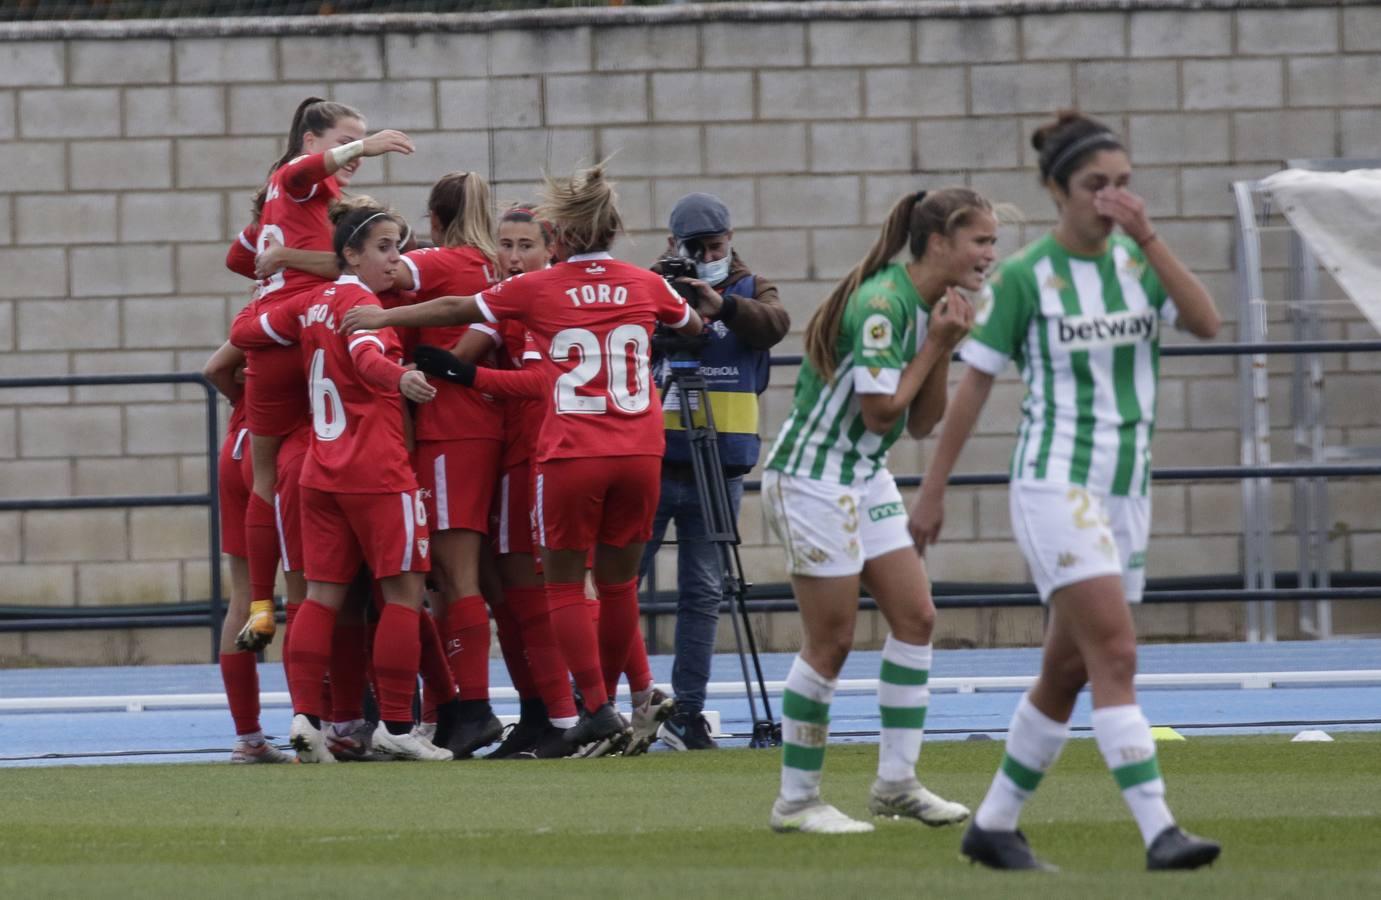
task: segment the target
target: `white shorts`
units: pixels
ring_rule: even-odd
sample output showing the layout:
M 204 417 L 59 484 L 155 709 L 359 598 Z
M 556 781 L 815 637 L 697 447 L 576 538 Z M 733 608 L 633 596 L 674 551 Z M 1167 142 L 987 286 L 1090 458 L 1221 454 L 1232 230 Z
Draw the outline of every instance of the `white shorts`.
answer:
M 1076 485 L 1034 481 L 1013 481 L 1009 489 L 1009 503 L 1014 534 L 1033 576 L 1043 602 L 1048 602 L 1052 593 L 1063 587 L 1097 577 L 1112 575 L 1121 576 L 1126 600 L 1135 603 L 1141 601 L 1145 580 L 1145 564 L 1150 522 L 1150 496 L 1112 497 Z
M 762 492 L 769 521 L 787 552 L 787 571 L 794 576 L 834 577 L 860 574 L 866 561 L 913 544 L 903 500 L 889 471 L 883 469 L 861 485 L 850 486 L 783 474 L 772 469 L 763 473 Z

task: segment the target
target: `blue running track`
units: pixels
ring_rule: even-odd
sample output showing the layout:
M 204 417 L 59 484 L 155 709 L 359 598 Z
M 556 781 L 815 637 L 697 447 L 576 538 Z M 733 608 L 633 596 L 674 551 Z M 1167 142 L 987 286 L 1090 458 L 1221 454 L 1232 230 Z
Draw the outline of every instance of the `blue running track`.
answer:
M 228 712 L 222 707 L 131 712 L 66 710 L 0 713 L 0 767 L 145 762 L 208 762 L 225 760 L 235 737 Z M 1154 725 L 1171 725 L 1184 734 L 1292 733 L 1314 726 L 1328 731 L 1381 730 L 1381 676 L 1374 681 L 1343 685 L 1303 685 L 1262 689 L 1210 687 L 1142 688 L 1140 701 Z M 1381 639 L 1289 643 L 1152 645 L 1140 647 L 1140 673 L 1224 673 L 1381 670 Z M 0 699 L 221 693 L 219 669 L 211 664 L 112 668 L 21 669 L 0 671 Z M 927 721 L 927 739 L 966 739 L 973 735 L 1001 738 L 1020 693 L 1016 688 L 963 693 L 936 690 Z M 1035 675 L 1039 662 L 1039 648 L 936 651 L 932 678 Z M 706 706 L 720 713 L 726 746 L 743 745 L 751 724 L 737 657 L 723 654 L 715 659 L 714 682 L 739 686 L 735 695 L 712 696 Z M 831 731 L 842 740 L 876 740 L 879 723 L 874 693 L 840 693 L 833 706 Z M 855 652 L 841 675 L 845 679 L 876 679 L 879 665 L 878 652 Z M 284 705 L 265 708 L 262 723 L 269 734 L 282 738 L 287 732 L 291 713 Z M 762 660 L 767 681 L 784 681 L 792 659 L 790 654 L 767 654 Z M 268 663 L 260 669 L 262 691 L 286 691 L 281 665 Z M 671 657 L 652 658 L 655 679 L 662 684 L 670 682 Z M 1086 691 L 1074 715 L 1073 728 L 1087 732 L 1089 709 Z M 491 683 L 498 688 L 510 684 L 501 661 L 491 666 Z M 517 714 L 516 703 L 495 703 L 498 714 Z M 774 714 L 780 698 L 773 695 Z

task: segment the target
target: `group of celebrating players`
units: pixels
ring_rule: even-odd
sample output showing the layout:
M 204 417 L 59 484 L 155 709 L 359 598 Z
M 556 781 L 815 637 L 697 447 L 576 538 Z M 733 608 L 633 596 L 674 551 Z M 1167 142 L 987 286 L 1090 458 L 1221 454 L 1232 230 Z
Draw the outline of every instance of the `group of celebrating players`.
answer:
M 413 152 L 408 136 L 392 130 L 366 136 L 363 116 L 348 106 L 309 97 L 295 113 L 287 150 L 256 199 L 256 220 L 231 247 L 226 264 L 258 284 L 205 373 L 235 404 L 220 463 L 224 548 L 232 561 L 232 598 L 222 638 L 221 668 L 238 736 L 233 762 L 285 762 L 260 729 L 256 656 L 275 636 L 274 584 L 280 561 L 287 587 L 283 657 L 294 710 L 290 740 L 299 763 L 378 758 L 441 760 L 468 757 L 502 735 L 489 701 L 490 610 L 522 708 L 521 720 L 490 757 L 637 754 L 650 744 L 672 703 L 654 687 L 638 624 L 637 566 L 656 505 L 664 440 L 659 402 L 650 377 L 650 337 L 655 324 L 696 334 L 701 319 L 661 277 L 607 254 L 622 223 L 601 167 L 549 184 L 540 211 L 518 206 L 503 213 L 495 238 L 488 185 L 477 172 L 450 173 L 436 182 L 427 204 L 432 246 L 420 248 L 402 217 L 369 199 L 341 197 L 364 157 Z M 631 724 L 610 702 L 625 673 L 634 699 Z M 387 328 L 359 317 L 381 305 L 410 317 Z M 371 728 L 364 714 L 367 684 L 377 700 L 379 722 Z M 542 361 L 577 363 L 553 381 Z M 416 722 L 413 701 L 420 674 L 425 708 Z
M 428 198 L 431 245 L 423 248 L 398 214 L 368 199 L 340 197 L 364 157 L 413 151 L 406 134 L 367 131 L 354 108 L 309 97 L 295 113 L 287 148 L 255 202 L 255 221 L 231 248 L 226 264 L 258 285 L 205 372 L 236 409 L 220 460 L 224 547 L 232 559 L 232 601 L 222 637 L 221 667 L 238 735 L 233 762 L 286 762 L 260 729 L 255 653 L 275 637 L 274 580 L 280 561 L 288 585 L 283 653 L 294 711 L 290 740 L 298 761 L 467 758 L 502 736 L 488 699 L 489 613 L 522 706 L 521 719 L 489 759 L 642 753 L 675 704 L 654 687 L 638 624 L 637 571 L 656 511 L 665 438 L 650 356 L 655 326 L 695 335 L 702 319 L 661 276 L 608 254 L 622 223 L 602 165 L 546 184 L 536 207 L 511 207 L 493 227 L 488 186 L 474 171 L 442 176 Z M 811 318 L 793 407 L 764 463 L 764 508 L 784 547 L 805 639 L 784 686 L 782 784 L 769 821 L 775 830 L 844 833 L 872 830 L 820 799 L 830 704 L 850 648 L 860 589 L 867 587 L 889 625 L 878 688 L 882 724 L 878 771 L 868 803 L 871 812 L 944 826 L 969 819 L 969 809 L 930 792 L 915 778 L 928 703 L 935 612 L 922 555 L 942 530 L 944 485 L 998 373 L 1014 361 L 1028 387 L 1011 478 L 1013 531 L 1051 613 L 1041 674 L 1014 713 L 1003 762 L 962 840 L 965 856 L 998 869 L 1045 869 L 1016 826 L 1021 809 L 1063 748 L 1077 694 L 1092 685 L 1094 736 L 1144 837 L 1149 868 L 1194 868 L 1214 860 L 1219 846 L 1181 830 L 1168 809 L 1149 724 L 1134 698 L 1135 636 L 1127 603 L 1141 599 L 1149 525 L 1149 472 L 1161 322 L 1210 338 L 1220 323 L 1210 295 L 1158 236 L 1130 183 L 1131 163 L 1121 140 L 1097 120 L 1065 112 L 1034 135 L 1041 177 L 1060 214 L 1054 230 L 994 267 L 998 220 L 990 201 L 962 187 L 900 197 L 870 251 Z M 886 466 L 887 449 L 905 432 L 921 438 L 946 421 L 922 491 L 909 514 Z M 955 350 L 969 367 L 952 401 L 946 383 Z M 631 721 L 610 702 L 623 675 L 633 697 Z M 365 719 L 366 685 L 378 702 L 378 725 Z

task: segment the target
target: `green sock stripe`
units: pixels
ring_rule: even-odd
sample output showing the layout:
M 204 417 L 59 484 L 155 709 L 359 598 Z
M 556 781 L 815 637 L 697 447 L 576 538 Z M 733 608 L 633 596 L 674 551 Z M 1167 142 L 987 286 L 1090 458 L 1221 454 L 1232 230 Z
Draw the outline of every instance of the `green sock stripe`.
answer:
M 1001 771 L 1020 788 L 1027 791 L 1035 791 L 1042 779 L 1045 773 L 1026 767 L 1009 755 L 1005 754 L 1001 766 Z
M 788 688 L 783 692 L 783 716 L 794 720 L 818 724 L 829 724 L 829 704 L 816 701 L 808 698 Z
M 882 728 L 917 729 L 923 729 L 927 713 L 927 707 L 923 706 L 915 707 L 898 707 L 880 706 Z
M 922 669 L 912 669 L 884 659 L 881 668 L 881 681 L 896 685 L 911 686 L 923 686 L 927 684 L 929 671 Z
M 1161 778 L 1157 758 L 1153 756 L 1140 762 L 1113 769 L 1112 773 L 1120 789 L 1125 790 Z
M 789 743 L 783 743 L 783 766 L 791 768 L 812 771 L 818 771 L 822 769 L 826 747 L 810 747 Z

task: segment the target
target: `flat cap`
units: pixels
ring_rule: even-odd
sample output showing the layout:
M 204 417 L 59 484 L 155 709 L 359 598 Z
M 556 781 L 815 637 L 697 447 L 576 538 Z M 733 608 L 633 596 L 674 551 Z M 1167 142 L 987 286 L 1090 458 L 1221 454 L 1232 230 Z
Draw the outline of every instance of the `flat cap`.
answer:
M 731 230 L 729 211 L 723 202 L 713 195 L 702 193 L 691 193 L 681 198 L 675 205 L 670 215 L 669 227 L 676 240 L 681 241 L 725 233 Z

